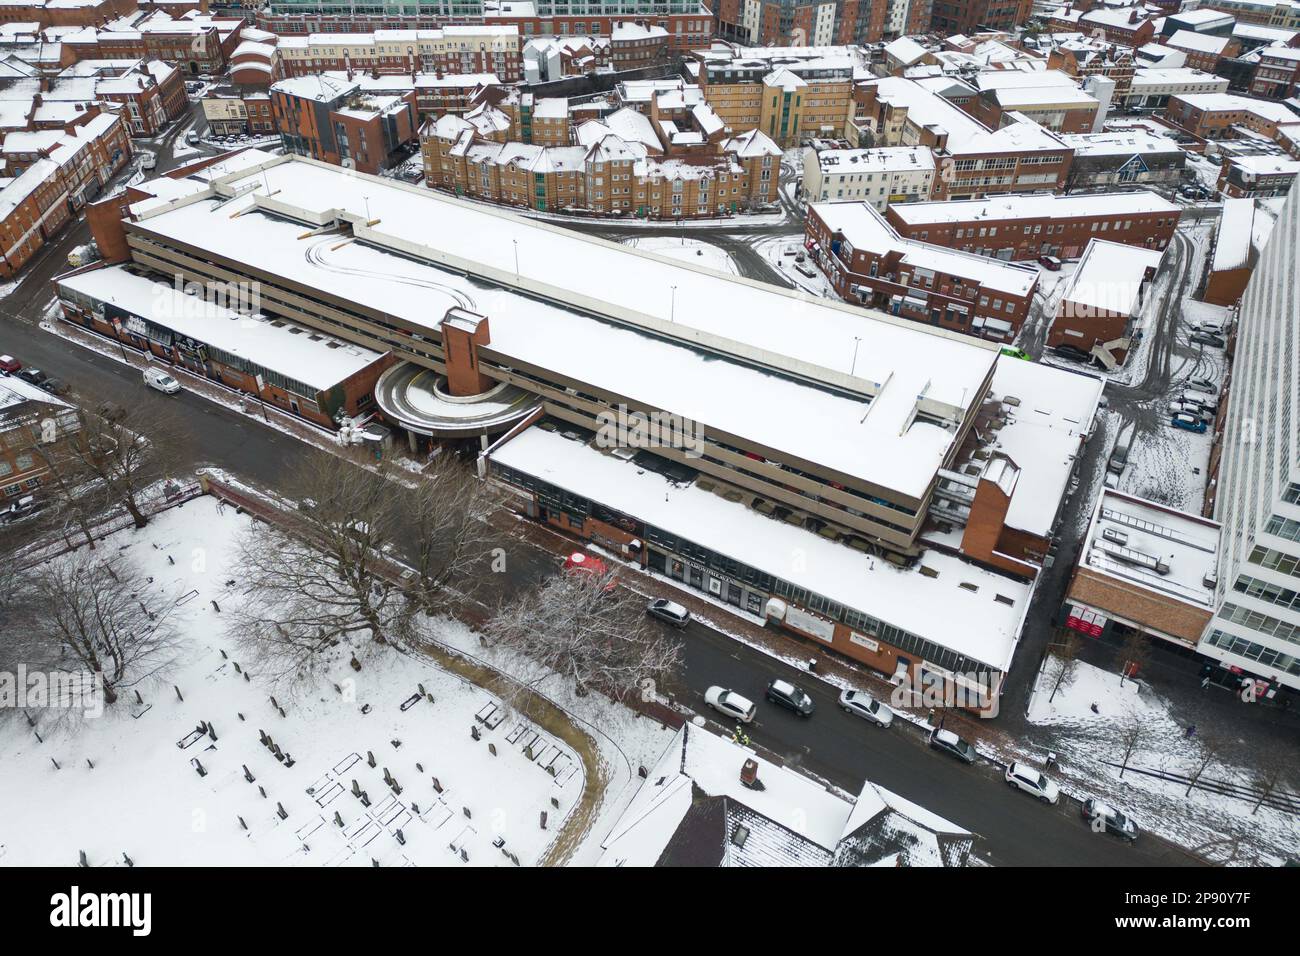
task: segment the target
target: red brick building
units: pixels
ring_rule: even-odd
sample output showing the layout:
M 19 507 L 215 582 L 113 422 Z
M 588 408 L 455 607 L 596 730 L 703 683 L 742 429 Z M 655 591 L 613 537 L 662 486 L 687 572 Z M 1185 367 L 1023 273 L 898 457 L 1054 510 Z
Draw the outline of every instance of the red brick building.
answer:
M 398 148 L 417 139 L 418 129 L 414 93 L 378 94 L 364 92 L 360 84 L 337 75 L 283 79 L 271 87 L 271 111 L 286 150 L 373 174 L 387 167 Z
M 870 203 L 816 203 L 808 208 L 805 245 L 842 299 L 920 322 L 997 341 L 1012 341 L 1027 316 L 1038 280 L 1038 269 L 962 252 L 901 236 Z
M 1163 250 L 1172 240 L 1182 208 L 1148 190 L 1098 194 L 1001 196 L 983 200 L 892 204 L 886 212 L 887 221 L 905 238 L 1006 260 L 1035 260 L 1044 254 L 1068 259 L 1079 257 L 1092 239 L 1100 237 L 1141 248 Z
M 1067 347 L 1080 355 L 1096 360 L 1104 367 L 1110 369 L 1122 364 L 1130 348 L 1132 323 L 1143 307 L 1162 258 L 1163 252 L 1141 249 L 1095 237 L 1088 244 L 1073 275 L 1068 279 L 1047 338 L 1048 347 Z

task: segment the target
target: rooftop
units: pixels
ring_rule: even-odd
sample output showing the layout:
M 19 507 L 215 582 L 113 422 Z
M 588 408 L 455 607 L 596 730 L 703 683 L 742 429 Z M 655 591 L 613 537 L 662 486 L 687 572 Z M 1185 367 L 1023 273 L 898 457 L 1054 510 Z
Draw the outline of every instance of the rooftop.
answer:
M 1140 302 L 1147 269 L 1158 269 L 1163 257 L 1162 252 L 1094 238 L 1089 242 L 1061 298 L 1065 302 L 1124 315 L 1132 315 Z
M 1148 189 L 1092 195 L 1084 194 L 1056 195 L 1004 195 L 981 200 L 903 203 L 892 206 L 892 214 L 910 225 L 946 223 L 986 219 L 991 220 L 1051 218 L 1067 219 L 1078 216 L 1145 213 L 1167 213 L 1177 217 L 1182 209 Z

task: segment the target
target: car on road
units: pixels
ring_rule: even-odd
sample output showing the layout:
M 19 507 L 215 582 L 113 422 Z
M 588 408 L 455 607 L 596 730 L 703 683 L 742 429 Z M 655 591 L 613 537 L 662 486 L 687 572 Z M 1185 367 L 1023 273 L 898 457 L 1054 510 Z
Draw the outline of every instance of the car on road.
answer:
M 756 705 L 751 701 L 736 692 L 715 685 L 708 688 L 705 693 L 705 700 L 708 705 L 723 715 L 747 724 L 753 721 L 756 713 Z
M 1050 271 L 1058 271 L 1062 268 L 1062 263 L 1060 259 L 1054 256 L 1048 255 L 1041 255 L 1038 260 L 1039 264 Z
M 23 367 L 21 362 L 12 356 L 6 355 L 0 355 L 0 374 L 7 375 L 11 375 L 20 371 Z
M 1060 791 L 1057 784 L 1039 771 L 1021 762 L 1013 762 L 1006 768 L 1005 779 L 1010 787 L 1021 790 L 1034 796 L 1047 804 L 1054 805 L 1059 801 Z
M 1186 430 L 1196 433 L 1204 433 L 1207 429 L 1207 425 L 1205 421 L 1198 416 L 1195 416 L 1184 413 L 1181 413 L 1172 415 L 1171 424 L 1174 427 Z
M 691 617 L 690 613 L 685 607 L 665 599 L 655 599 L 647 608 L 647 613 L 654 617 L 680 629 L 685 628 L 690 621 Z
M 865 719 L 883 728 L 887 728 L 893 723 L 894 713 L 891 708 L 877 701 L 864 692 L 846 688 L 839 696 L 840 705 L 845 712 Z
M 145 152 L 143 155 L 141 162 L 141 168 L 146 171 L 155 169 L 157 165 L 157 158 L 154 154 Z
M 1031 360 L 1029 354 L 1019 347 L 1011 346 L 1002 346 L 1000 350 L 1000 354 L 1019 359 L 1026 360 Z
M 598 556 L 579 551 L 575 551 L 569 554 L 564 563 L 564 571 L 569 574 L 590 576 L 597 579 L 606 578 L 609 574 L 609 568 L 605 561 Z M 603 588 L 606 593 L 612 593 L 616 587 L 616 583 L 611 576 Z
M 977 755 L 972 745 L 951 731 L 937 728 L 931 732 L 929 739 L 929 746 L 933 749 L 939 750 L 957 758 L 969 764 L 975 762 Z
M 40 386 L 48 377 L 45 373 L 38 368 L 32 367 L 26 367 L 19 370 L 16 374 L 17 377 L 33 385 Z
M 790 682 L 782 679 L 773 679 L 767 686 L 766 697 L 768 701 L 790 710 L 800 716 L 811 716 L 815 709 L 815 704 L 811 697 L 802 689 Z
M 1081 804 L 1081 816 L 1094 830 L 1108 832 L 1118 836 L 1130 843 L 1136 840 L 1139 834 L 1139 829 L 1131 818 L 1107 804 L 1095 798 L 1088 798 Z
M 192 128 L 185 133 L 185 140 L 187 144 L 193 145 L 197 143 L 199 139 L 199 135 L 197 131 Z
M 1192 342 L 1220 349 L 1226 348 L 1226 341 L 1221 337 L 1212 333 L 1206 332 L 1194 332 L 1190 337 Z
M 144 370 L 143 379 L 147 386 L 166 394 L 175 394 L 181 390 L 181 385 L 176 379 L 162 369 L 154 368 Z
M 33 495 L 25 495 L 16 500 L 0 506 L 0 523 L 7 523 L 17 520 L 33 513 L 43 507 L 42 503 L 37 502 Z

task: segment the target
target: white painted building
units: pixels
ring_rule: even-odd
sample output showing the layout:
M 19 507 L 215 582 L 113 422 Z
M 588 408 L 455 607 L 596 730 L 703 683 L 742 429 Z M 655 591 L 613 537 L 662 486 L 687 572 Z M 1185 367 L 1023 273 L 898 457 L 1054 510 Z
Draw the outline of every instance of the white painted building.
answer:
M 1195 69 L 1185 68 L 1139 68 L 1134 71 L 1127 102 L 1129 109 L 1161 108 L 1166 104 L 1170 96 L 1201 93 L 1227 93 L 1229 85 L 1229 79 Z
M 1296 336 L 1295 299 L 1300 292 L 1300 276 L 1295 267 L 1300 236 L 1300 195 L 1293 189 L 1243 296 L 1239 310 L 1235 358 L 1222 444 L 1223 454 L 1218 474 L 1215 516 L 1223 525 L 1216 590 L 1218 609 L 1198 647 L 1200 652 L 1255 677 L 1300 690 L 1300 417 L 1296 399 L 1300 384 L 1300 337 Z
M 929 198 L 936 166 L 931 151 L 922 146 L 863 149 L 804 150 L 803 196 L 810 202 L 863 201 L 882 212 L 893 202 L 922 200 Z

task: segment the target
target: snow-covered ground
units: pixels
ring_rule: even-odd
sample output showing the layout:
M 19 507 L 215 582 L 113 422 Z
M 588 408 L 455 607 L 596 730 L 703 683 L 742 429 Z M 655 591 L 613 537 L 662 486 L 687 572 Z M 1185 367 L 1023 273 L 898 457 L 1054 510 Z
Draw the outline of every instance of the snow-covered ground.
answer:
M 1187 794 L 1188 784 L 1154 777 L 1137 771 L 1157 771 L 1191 777 L 1201 764 L 1203 738 L 1209 736 L 1218 746 L 1216 759 L 1205 768 L 1202 779 L 1208 783 L 1223 782 L 1258 788 L 1256 769 L 1233 763 L 1231 730 L 1201 726 L 1193 737 L 1171 716 L 1168 703 L 1146 686 L 1075 660 L 1054 699 L 1050 700 L 1062 662 L 1050 656 L 1038 677 L 1028 716 L 1031 722 L 1049 728 L 1049 742 L 1060 758 L 1056 774 L 1064 780 L 1068 791 L 1102 797 L 1133 817 L 1140 827 L 1197 851 L 1212 861 L 1242 864 L 1275 864 L 1300 852 L 1300 825 L 1294 815 L 1265 805 L 1253 812 L 1256 802 L 1246 797 L 1230 797 L 1197 787 Z M 1137 738 L 1122 779 L 1119 771 L 1133 733 Z M 1277 792 L 1296 795 L 1283 784 Z
M 767 237 L 754 244 L 754 248 L 789 284 L 808 293 L 825 298 L 838 299 L 837 295 L 822 271 L 805 255 L 805 262 L 799 263 L 796 258 L 799 253 L 804 251 L 802 235 Z M 811 277 L 799 271 L 800 265 L 812 273 Z
M 653 253 L 696 265 L 729 275 L 738 275 L 739 271 L 729 254 L 717 246 L 698 239 L 663 236 L 645 236 L 626 239 L 622 243 L 639 251 Z
M 0 724 L 0 807 L 5 807 L 0 839 L 0 865 L 73 865 L 83 850 L 91 866 L 123 865 L 123 852 L 140 865 L 421 865 L 511 865 L 508 851 L 524 866 L 539 862 L 569 816 L 593 805 L 568 858 L 587 863 L 599 853 L 598 842 L 636 790 L 638 764 L 653 765 L 672 736 L 658 725 L 602 698 L 577 701 L 575 720 L 595 742 L 597 780 L 589 780 L 579 754 L 555 736 L 511 714 L 496 724 L 499 702 L 486 691 L 414 654 L 360 640 L 354 647 L 340 646 L 317 676 L 292 687 L 264 680 L 226 634 L 224 623 L 238 599 L 228 586 L 239 575 L 231 546 L 248 519 L 204 496 L 156 517 L 144 531 L 121 531 L 102 547 L 118 561 L 134 561 L 160 591 L 176 597 L 186 641 L 170 673 L 142 690 L 143 705 L 129 693 L 102 718 L 59 723 L 42 711 L 31 711 L 44 743 L 17 714 Z M 458 622 L 436 619 L 428 624 L 428 639 L 478 653 L 478 636 Z M 287 768 L 260 742 L 263 730 L 295 761 Z M 568 710 L 575 703 L 560 685 L 544 690 Z M 217 739 L 194 733 L 201 720 L 212 725 Z M 353 780 L 370 798 L 368 808 L 352 791 Z M 402 788 L 399 794 L 384 782 L 385 768 Z M 354 652 L 363 667 L 358 673 L 348 664 Z M 550 815 L 546 831 L 538 823 L 543 810 Z

